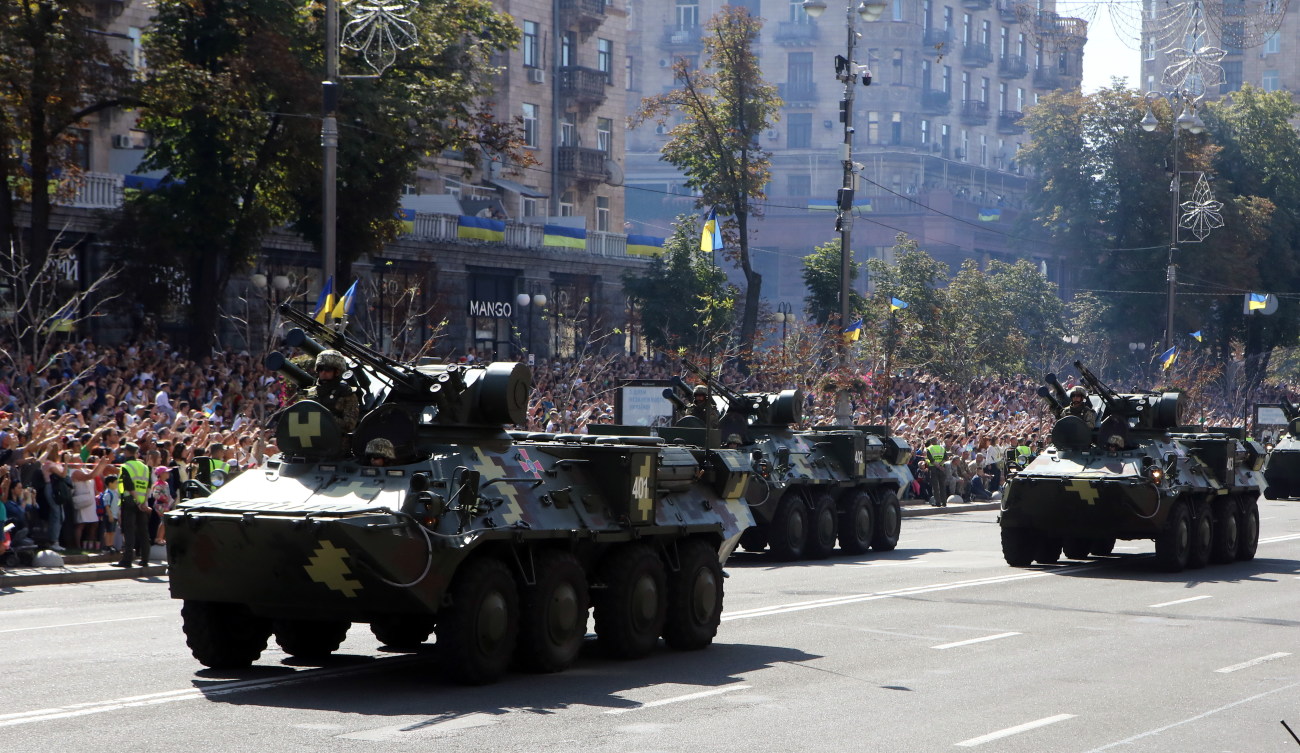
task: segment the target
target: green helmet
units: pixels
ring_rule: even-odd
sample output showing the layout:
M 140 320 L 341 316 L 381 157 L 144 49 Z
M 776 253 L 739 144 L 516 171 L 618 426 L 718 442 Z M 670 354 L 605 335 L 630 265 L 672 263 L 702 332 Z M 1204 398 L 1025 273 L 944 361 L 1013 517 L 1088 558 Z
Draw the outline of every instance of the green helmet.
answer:
M 342 354 L 336 350 L 328 349 L 322 351 L 317 355 L 314 368 L 318 372 L 327 369 L 333 370 L 341 374 L 348 367 Z
M 366 445 L 365 450 L 366 457 L 380 457 L 390 460 L 395 460 L 395 450 L 391 441 L 385 438 L 379 437 L 370 440 Z
M 1076 396 L 1082 397 L 1086 399 L 1087 393 L 1084 387 L 1080 386 L 1073 386 L 1069 391 L 1069 397 L 1072 398 Z
M 701 384 L 695 386 L 693 392 L 693 396 L 708 396 L 708 389 L 706 385 Z

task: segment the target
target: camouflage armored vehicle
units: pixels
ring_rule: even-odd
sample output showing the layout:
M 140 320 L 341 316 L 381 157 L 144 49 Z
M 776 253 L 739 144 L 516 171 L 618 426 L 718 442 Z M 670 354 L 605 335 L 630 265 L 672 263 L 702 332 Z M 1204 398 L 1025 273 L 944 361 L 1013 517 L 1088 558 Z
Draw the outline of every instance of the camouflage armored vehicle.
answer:
M 779 559 L 825 558 L 833 552 L 837 541 L 845 553 L 860 554 L 872 549 L 886 552 L 896 547 L 901 527 L 900 488 L 912 481 L 906 465 L 912 454 L 908 443 L 877 426 L 825 427 L 803 432 L 789 428 L 801 420 L 803 397 L 799 389 L 775 393 L 738 393 L 720 384 L 688 361 L 687 365 L 702 381 L 715 405 L 717 430 L 710 440 L 741 448 L 750 459 L 753 478 L 746 495 L 756 522 L 741 539 L 741 546 L 753 552 L 767 548 Z M 688 406 L 683 395 L 695 396 L 679 378 L 674 389 L 664 391 L 681 412 Z M 677 424 L 699 422 L 696 416 L 683 416 Z
M 300 400 L 283 411 L 276 432 L 280 453 L 265 466 L 226 480 L 216 471 L 192 485 L 200 492 L 167 515 L 171 594 L 185 602 L 181 610 L 188 644 L 197 660 L 210 667 L 243 667 L 258 659 L 271 636 L 291 656 L 316 660 L 338 649 L 352 623 L 367 623 L 382 644 L 411 650 L 436 634 L 434 650 L 451 675 L 466 683 L 490 683 L 514 664 L 533 671 L 561 671 L 577 658 L 593 607 L 597 641 L 616 657 L 635 658 L 651 652 L 661 635 L 673 649 L 700 649 L 713 642 L 724 600 L 721 564 L 753 521 L 745 500 L 750 458 L 739 451 L 668 446 L 657 438 L 511 433 L 504 426 L 524 424 L 531 377 L 525 364 L 407 366 L 397 363 L 289 309 L 283 313 L 311 333 L 294 336 L 308 351 L 335 348 L 351 361 L 345 380 L 368 384 L 356 433 L 344 437 L 333 414 L 316 401 Z M 302 386 L 311 376 L 274 356 L 269 360 Z
M 1268 453 L 1263 472 L 1267 485 L 1263 493 L 1267 499 L 1284 499 L 1300 497 L 1300 409 L 1285 399 L 1280 406 L 1287 422 L 1285 431 Z
M 1080 363 L 1076 362 L 1097 417 L 1093 426 L 1077 415 L 1064 415 L 1053 425 L 1051 446 L 1011 477 L 1003 489 L 1000 523 L 1003 554 L 1007 563 L 1013 566 L 1057 562 L 1063 552 L 1071 560 L 1111 553 L 1117 539 L 1154 539 L 1157 562 L 1167 571 L 1254 558 L 1259 536 L 1258 501 L 1263 452 L 1257 443 L 1243 440 L 1239 429 L 1194 429 L 1179 426 L 1184 397 L 1179 393 L 1118 394 L 1103 384 Z M 1065 397 L 1053 375 L 1047 375 L 1055 390 L 1039 389 L 1060 415 L 1066 408 L 1052 393 Z

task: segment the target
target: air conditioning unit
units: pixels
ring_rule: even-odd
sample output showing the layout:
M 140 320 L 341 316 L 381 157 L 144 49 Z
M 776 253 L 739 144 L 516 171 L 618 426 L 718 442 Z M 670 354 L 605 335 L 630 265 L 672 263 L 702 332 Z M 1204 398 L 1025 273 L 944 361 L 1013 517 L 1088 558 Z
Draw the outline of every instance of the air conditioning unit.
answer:
M 658 62 L 659 68 L 668 68 L 670 64 L 669 60 L 665 58 L 661 58 Z
M 656 124 L 655 133 L 659 135 L 664 135 L 668 133 L 669 127 L 665 124 Z
M 527 73 L 528 81 L 532 83 L 545 83 L 545 70 L 541 68 L 528 68 Z
M 777 129 L 769 129 L 765 132 L 765 136 L 770 140 L 775 140 L 779 139 L 780 134 Z
M 130 136 L 125 134 L 114 134 L 112 137 L 112 144 L 114 148 L 121 149 L 133 149 L 134 145 Z

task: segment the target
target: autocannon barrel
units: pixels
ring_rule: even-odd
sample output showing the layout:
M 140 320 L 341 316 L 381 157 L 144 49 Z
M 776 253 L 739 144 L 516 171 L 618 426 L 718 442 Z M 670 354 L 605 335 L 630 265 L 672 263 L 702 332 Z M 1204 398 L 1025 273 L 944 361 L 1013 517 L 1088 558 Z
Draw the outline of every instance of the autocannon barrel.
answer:
M 327 348 L 324 345 L 309 336 L 305 331 L 300 328 L 293 328 L 285 335 L 284 342 L 286 346 L 299 348 L 315 356 Z

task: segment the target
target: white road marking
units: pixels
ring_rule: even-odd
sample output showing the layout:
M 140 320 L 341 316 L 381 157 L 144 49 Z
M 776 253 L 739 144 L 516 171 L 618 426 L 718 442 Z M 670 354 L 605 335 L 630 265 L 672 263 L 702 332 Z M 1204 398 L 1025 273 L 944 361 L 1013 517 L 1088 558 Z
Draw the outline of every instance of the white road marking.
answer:
M 501 722 L 501 718 L 485 713 L 473 713 L 441 721 L 433 720 L 387 726 L 373 729 L 335 735 L 339 739 L 359 740 L 374 742 L 382 742 L 400 738 L 425 737 L 437 736 L 466 729 L 495 725 Z
M 162 615 L 147 615 L 141 616 L 100 620 L 84 622 L 80 622 L 51 625 L 42 625 L 29 627 L 8 629 L 0 630 L 0 633 L 8 633 L 35 630 L 51 629 L 68 627 L 103 624 L 107 623 L 159 618 Z
M 1059 714 L 1054 716 L 1030 722 L 957 743 L 955 745 L 961 747 L 973 747 L 988 742 L 1045 726 L 1069 719 L 1074 718 L 1074 714 Z
M 845 566 L 852 568 L 860 568 L 881 567 L 920 564 L 929 564 L 922 560 L 883 560 L 881 561 L 858 563 L 850 563 Z
M 1189 718 L 1121 740 L 1087 751 L 1087 753 L 1098 753 L 1115 747 L 1126 746 L 1140 739 L 1159 734 L 1179 726 L 1194 722 L 1220 712 L 1281 692 L 1294 689 L 1300 686 L 1300 681 L 1252 696 L 1211 710 Z
M 1244 662 L 1215 670 L 1218 673 L 1229 673 L 1261 664 L 1270 661 L 1287 657 L 1291 655 L 1289 652 L 1280 652 L 1260 657 Z
M 1198 595 L 1200 596 L 1191 597 L 1178 600 L 1149 605 L 1149 608 L 1158 608 L 1186 603 L 1192 602 L 1205 599 L 1213 598 L 1213 595 Z
M 1259 539 L 1258 544 L 1274 543 L 1293 540 L 1300 539 L 1300 533 Z
M 987 636 L 939 645 L 932 646 L 933 649 L 942 650 L 1005 638 L 1020 635 L 1022 634 L 1018 632 L 1009 632 L 1005 633 Z
M 743 684 L 739 684 L 660 700 L 643 703 L 633 707 L 613 709 L 605 711 L 606 714 L 616 715 L 675 703 L 684 702 L 750 688 L 751 686 Z

